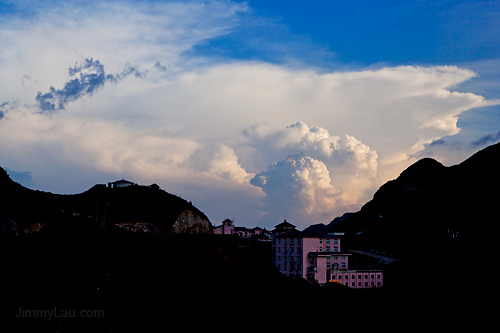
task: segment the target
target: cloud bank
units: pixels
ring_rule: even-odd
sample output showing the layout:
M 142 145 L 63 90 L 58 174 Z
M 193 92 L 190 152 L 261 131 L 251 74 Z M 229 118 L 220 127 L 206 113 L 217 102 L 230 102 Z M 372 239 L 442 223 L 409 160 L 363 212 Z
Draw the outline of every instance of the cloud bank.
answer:
M 30 176 L 39 189 L 61 193 L 79 193 L 95 184 L 125 178 L 141 184 L 157 183 L 166 190 L 191 200 L 214 221 L 233 217 L 239 225 L 272 227 L 284 218 L 299 226 L 329 221 L 346 211 L 359 210 L 381 183 L 396 177 L 428 144 L 458 133 L 457 119 L 462 112 L 485 105 L 488 101 L 475 93 L 452 91 L 454 87 L 475 77 L 474 71 L 453 66 L 422 67 L 404 66 L 330 72 L 261 62 L 228 61 L 189 55 L 189 50 L 210 39 L 230 33 L 249 9 L 247 5 L 228 1 L 150 3 L 124 2 L 67 3 L 46 7 L 34 4 L 28 19 L 15 13 L 4 16 L 0 25 L 0 70 L 3 74 L 0 86 L 0 141 L 9 143 L 0 146 L 0 164 L 13 170 L 32 170 Z

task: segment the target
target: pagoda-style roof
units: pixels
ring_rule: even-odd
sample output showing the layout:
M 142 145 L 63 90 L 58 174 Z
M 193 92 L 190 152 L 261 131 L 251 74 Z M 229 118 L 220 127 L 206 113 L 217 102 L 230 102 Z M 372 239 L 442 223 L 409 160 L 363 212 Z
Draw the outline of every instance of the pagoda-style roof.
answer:
M 292 224 L 286 221 L 286 219 L 281 223 L 275 226 L 275 229 L 281 230 L 284 229 L 295 229 L 295 226 Z

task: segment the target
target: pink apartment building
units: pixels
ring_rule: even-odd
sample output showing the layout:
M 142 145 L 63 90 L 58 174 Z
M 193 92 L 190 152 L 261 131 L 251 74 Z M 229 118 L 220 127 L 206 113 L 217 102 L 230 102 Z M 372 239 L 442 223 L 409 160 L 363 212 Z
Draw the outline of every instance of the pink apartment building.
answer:
M 351 254 L 341 251 L 340 243 L 342 233 L 316 234 L 306 233 L 296 230 L 295 226 L 285 221 L 273 229 L 272 252 L 272 262 L 280 271 L 283 275 L 292 275 L 301 277 L 313 282 L 315 281 L 321 284 L 332 282 L 340 283 L 353 288 L 362 288 L 381 287 L 383 284 L 383 273 L 379 270 L 349 270 L 348 259 Z

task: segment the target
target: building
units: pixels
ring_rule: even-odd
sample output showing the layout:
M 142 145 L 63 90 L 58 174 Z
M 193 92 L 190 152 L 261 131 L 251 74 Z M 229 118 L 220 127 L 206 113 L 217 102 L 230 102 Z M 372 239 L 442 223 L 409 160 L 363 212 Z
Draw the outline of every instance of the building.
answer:
M 360 288 L 381 287 L 383 284 L 383 273 L 379 270 L 349 270 L 349 261 L 350 253 L 342 252 L 340 247 L 342 233 L 318 234 L 306 233 L 296 230 L 295 226 L 285 221 L 273 229 L 272 250 L 272 263 L 285 275 L 301 277 L 311 282 L 316 282 L 323 284 L 330 282 L 340 283 L 353 288 Z
M 225 219 L 222 223 L 222 225 L 220 226 L 215 227 L 212 232 L 214 233 L 212 234 L 226 234 L 230 235 L 234 233 L 235 227 L 233 221 L 229 219 Z
M 281 223 L 275 226 L 275 228 L 272 232 L 273 235 L 278 235 L 284 233 L 297 231 L 294 225 L 286 221 L 286 219 Z
M 229 219 L 227 219 L 222 222 L 222 225 L 215 227 L 212 231 L 213 234 L 218 234 L 237 235 L 243 238 L 254 238 L 265 239 L 269 240 L 271 238 L 269 232 L 265 229 L 258 227 L 251 228 L 241 227 L 235 227 L 233 221 Z
M 127 187 L 131 185 L 135 185 L 135 183 L 123 179 L 113 182 L 108 182 L 108 187 L 111 188 L 122 188 Z

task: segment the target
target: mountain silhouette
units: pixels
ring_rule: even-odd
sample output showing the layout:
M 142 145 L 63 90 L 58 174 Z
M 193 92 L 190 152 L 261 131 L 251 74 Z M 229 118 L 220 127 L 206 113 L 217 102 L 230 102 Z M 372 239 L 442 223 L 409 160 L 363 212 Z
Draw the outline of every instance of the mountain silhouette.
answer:
M 499 195 L 497 189 L 500 184 L 500 175 L 497 170 L 500 160 L 500 143 L 483 149 L 458 165 L 447 167 L 432 158 L 423 158 L 404 170 L 397 178 L 382 185 L 370 201 L 363 206 L 360 211 L 352 214 L 335 226 L 335 228 L 346 232 L 345 246 L 353 248 L 366 248 L 375 249 L 396 255 L 409 256 L 442 248 L 453 242 L 462 242 L 470 248 L 479 248 L 484 251 L 498 251 L 495 245 L 500 226 L 498 219 L 498 207 Z
M 207 225 L 211 225 L 207 216 L 185 199 L 162 190 L 155 184 L 149 186 L 133 185 L 122 188 L 111 188 L 99 183 L 81 194 L 64 195 L 28 189 L 13 181 L 4 169 L 0 167 L 0 191 L 4 199 L 1 201 L 0 220 L 3 230 L 16 228 L 22 233 L 26 228 L 43 225 L 43 229 L 60 228 L 67 228 L 86 229 L 110 227 L 118 223 L 150 223 L 162 231 L 169 231 L 179 218 L 182 213 L 187 211 Z

